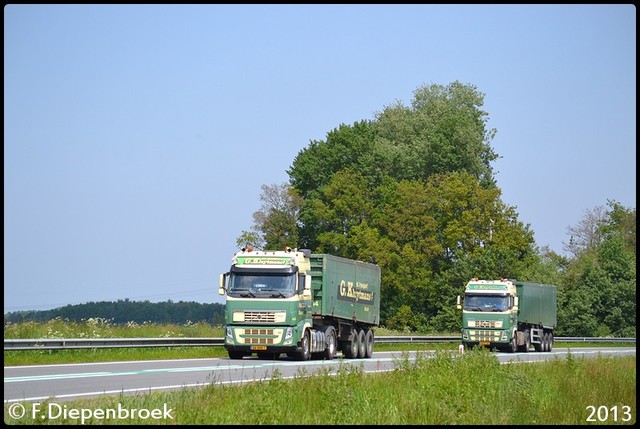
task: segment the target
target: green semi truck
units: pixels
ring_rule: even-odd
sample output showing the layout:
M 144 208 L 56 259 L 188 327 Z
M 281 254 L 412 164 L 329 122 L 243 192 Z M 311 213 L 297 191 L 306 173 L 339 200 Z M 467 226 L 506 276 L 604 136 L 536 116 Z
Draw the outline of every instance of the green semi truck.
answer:
M 536 352 L 550 352 L 553 348 L 557 313 L 557 291 L 554 285 L 524 282 L 504 279 L 494 280 L 482 280 L 475 278 L 466 284 L 463 300 L 457 296 L 457 308 L 462 310 L 462 344 L 467 349 L 478 345 L 509 352 L 529 352 L 532 344 Z
M 254 250 L 249 247 L 242 249 L 234 255 L 230 271 L 220 275 L 219 293 L 226 296 L 225 323 L 225 346 L 230 359 L 238 359 L 255 354 L 262 359 L 277 359 L 283 354 L 298 361 L 313 358 L 333 359 L 339 350 L 347 358 L 371 358 L 374 346 L 374 328 L 380 323 L 380 288 L 381 274 L 379 265 L 323 254 L 313 254 L 307 249 L 287 249 L 283 251 L 266 251 Z

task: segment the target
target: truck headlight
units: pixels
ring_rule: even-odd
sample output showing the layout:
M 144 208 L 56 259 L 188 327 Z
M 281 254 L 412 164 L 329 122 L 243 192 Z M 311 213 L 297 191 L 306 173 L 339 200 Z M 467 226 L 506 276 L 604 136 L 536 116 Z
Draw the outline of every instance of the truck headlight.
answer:
M 233 338 L 233 331 L 232 327 L 227 326 L 226 329 L 226 337 L 232 340 Z
M 285 335 L 285 340 L 291 340 L 293 336 L 293 328 L 291 327 L 287 327 Z

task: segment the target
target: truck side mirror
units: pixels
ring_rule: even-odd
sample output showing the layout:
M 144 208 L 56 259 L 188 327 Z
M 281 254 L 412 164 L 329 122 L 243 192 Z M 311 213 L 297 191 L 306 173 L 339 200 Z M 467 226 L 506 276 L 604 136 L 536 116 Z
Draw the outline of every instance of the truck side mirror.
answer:
M 311 275 L 305 275 L 299 272 L 298 277 L 298 286 L 297 290 L 298 294 L 302 295 L 304 299 L 311 299 Z
M 224 295 L 225 293 L 226 288 L 226 284 L 229 273 L 223 273 L 225 274 L 221 274 L 219 278 L 219 292 L 218 290 L 219 295 Z
M 461 301 L 461 297 L 459 294 L 457 297 L 457 301 L 456 308 L 458 309 L 462 309 Z
M 302 273 L 298 273 L 298 278 L 297 293 L 300 294 L 308 293 L 310 292 L 311 284 L 311 277 L 310 275 L 306 275 Z

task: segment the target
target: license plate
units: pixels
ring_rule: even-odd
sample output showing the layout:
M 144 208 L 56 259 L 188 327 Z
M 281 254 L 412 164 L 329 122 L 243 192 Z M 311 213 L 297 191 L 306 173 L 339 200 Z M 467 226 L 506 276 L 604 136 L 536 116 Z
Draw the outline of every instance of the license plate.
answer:
M 479 343 L 483 346 L 489 346 L 490 342 L 483 342 L 485 341 Z
M 267 347 L 265 346 L 251 346 L 251 350 L 267 350 Z

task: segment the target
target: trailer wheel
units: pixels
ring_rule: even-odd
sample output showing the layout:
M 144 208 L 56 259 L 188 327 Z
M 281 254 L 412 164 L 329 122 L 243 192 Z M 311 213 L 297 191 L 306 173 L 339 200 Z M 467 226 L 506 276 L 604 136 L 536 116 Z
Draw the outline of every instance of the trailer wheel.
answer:
M 297 359 L 302 361 L 306 361 L 310 359 L 311 354 L 310 349 L 310 335 L 309 330 L 306 330 L 303 336 L 301 344 L 301 349 L 302 349 L 297 355 Z
M 358 353 L 357 357 L 360 358 L 365 358 L 366 353 L 365 334 L 364 330 L 360 329 L 358 329 Z
M 325 334 L 326 348 L 323 354 L 323 357 L 328 360 L 331 360 L 335 358 L 337 348 L 336 341 L 337 343 L 335 330 L 331 325 L 326 329 Z
M 371 358 L 373 353 L 373 348 L 375 340 L 373 331 L 371 329 L 367 329 L 365 335 L 365 358 Z
M 553 333 L 551 332 L 550 331 L 548 338 L 548 351 L 551 352 L 553 347 L 554 341 Z

